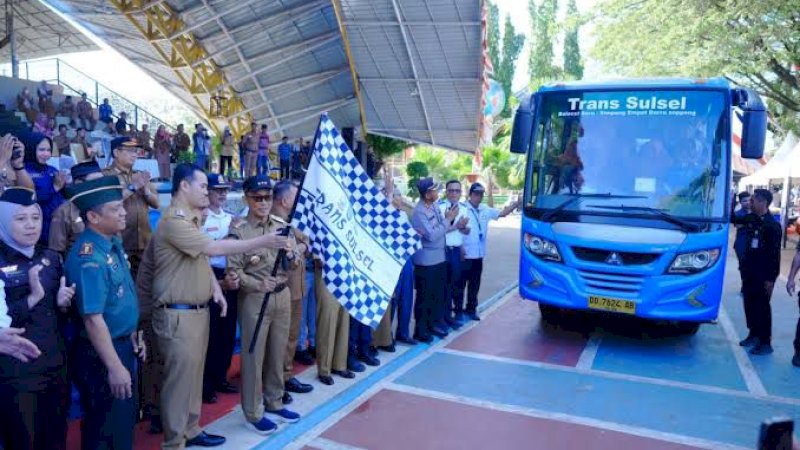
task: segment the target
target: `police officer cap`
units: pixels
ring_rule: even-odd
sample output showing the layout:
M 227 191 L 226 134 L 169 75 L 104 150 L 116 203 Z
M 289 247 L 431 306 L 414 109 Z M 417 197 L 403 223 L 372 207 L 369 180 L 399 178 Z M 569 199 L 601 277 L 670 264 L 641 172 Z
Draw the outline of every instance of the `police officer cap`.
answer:
M 264 175 L 258 175 L 249 177 L 243 184 L 243 189 L 245 193 L 249 192 L 253 192 L 261 190 L 272 190 L 273 186 L 272 180 L 268 176 Z
M 36 203 L 36 194 L 34 190 L 22 187 L 8 187 L 0 197 L 0 201 L 26 206 L 30 206 Z
M 117 176 L 105 176 L 100 178 L 69 186 L 66 193 L 68 197 L 82 213 L 93 207 L 114 201 L 122 200 L 122 187 Z
M 111 150 L 112 152 L 116 149 L 120 147 L 131 147 L 136 148 L 141 147 L 141 144 L 135 139 L 126 136 L 118 137 L 111 140 Z
M 93 173 L 101 172 L 101 169 L 99 165 L 96 161 L 89 161 L 77 164 L 70 168 L 72 179 L 83 178 Z
M 230 182 L 221 175 L 214 173 L 208 174 L 208 189 L 227 189 L 231 188 Z
M 432 177 L 426 177 L 418 180 L 417 185 L 418 190 L 421 195 L 425 195 L 428 191 L 438 189 L 439 185 L 435 183 Z
M 482 194 L 486 191 L 485 190 L 484 186 L 479 183 L 476 182 L 471 185 L 469 190 L 469 194 L 477 193 Z

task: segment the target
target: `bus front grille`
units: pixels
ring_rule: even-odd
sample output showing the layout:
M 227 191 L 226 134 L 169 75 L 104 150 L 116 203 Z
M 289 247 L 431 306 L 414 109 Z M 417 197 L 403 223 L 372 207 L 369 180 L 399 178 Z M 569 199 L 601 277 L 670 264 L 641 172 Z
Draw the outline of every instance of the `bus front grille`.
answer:
M 634 294 L 640 292 L 643 281 L 643 277 L 636 275 L 624 275 L 597 271 L 579 270 L 580 275 L 587 287 L 593 290 L 600 290 L 606 292 L 618 292 Z
M 634 265 L 644 265 L 649 264 L 655 261 L 659 258 L 660 254 L 654 253 L 620 252 L 576 246 L 572 248 L 573 253 L 578 259 L 591 262 L 606 263 L 612 254 L 616 254 L 617 259 L 620 263 L 619 265 L 631 266 Z

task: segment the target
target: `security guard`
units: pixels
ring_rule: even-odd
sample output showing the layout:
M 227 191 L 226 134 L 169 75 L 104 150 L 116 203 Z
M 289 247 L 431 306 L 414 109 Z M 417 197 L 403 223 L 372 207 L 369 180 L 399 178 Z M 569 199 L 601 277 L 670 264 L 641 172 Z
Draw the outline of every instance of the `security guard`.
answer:
M 194 445 L 208 447 L 223 445 L 225 437 L 206 434 L 199 425 L 202 402 L 202 378 L 209 333 L 209 298 L 219 304 L 223 315 L 227 313 L 227 304 L 210 266 L 209 256 L 251 253 L 260 248 L 284 248 L 291 250 L 289 240 L 285 237 L 269 234 L 246 240 L 214 240 L 201 230 L 201 210 L 208 206 L 207 175 L 193 164 L 179 164 L 175 169 L 172 182 L 172 202 L 165 212 L 153 237 L 154 241 L 155 274 L 152 291 L 155 305 L 151 324 L 164 360 L 161 393 L 161 416 L 164 433 L 163 449 L 179 449 Z
M 228 257 L 228 270 L 237 274 L 240 281 L 239 306 L 239 318 L 242 342 L 242 408 L 249 427 L 260 434 L 270 434 L 278 428 L 270 418 L 290 423 L 298 422 L 300 415 L 285 409 L 282 402 L 284 391 L 283 367 L 290 325 L 290 295 L 287 284 L 287 269 L 292 262 L 287 255 L 283 260 L 277 260 L 278 250 L 258 249 L 253 251 Z M 269 215 L 273 200 L 272 181 L 265 175 L 257 175 L 246 180 L 243 186 L 245 197 L 249 210 L 245 222 L 231 230 L 231 236 L 236 239 L 243 240 L 277 232 L 285 226 L 285 222 Z M 268 292 L 270 297 L 253 353 L 249 351 L 264 299 Z M 275 277 L 271 276 L 275 263 L 278 268 Z
M 746 247 L 743 255 L 741 272 L 743 282 L 742 291 L 746 321 L 749 332 L 747 337 L 739 344 L 744 347 L 750 347 L 750 353 L 756 355 L 772 354 L 771 337 L 772 320 L 770 302 L 774 284 L 780 272 L 781 250 L 781 228 L 770 213 L 768 208 L 772 201 L 772 193 L 765 189 L 756 189 L 751 197 L 750 204 L 751 213 L 738 220 L 732 215 L 734 223 L 743 225 L 746 233 Z
M 111 166 L 103 171 L 104 175 L 115 175 L 119 177 L 119 182 L 124 187 L 123 197 L 126 213 L 126 226 L 122 233 L 122 238 L 125 249 L 128 254 L 132 273 L 137 274 L 141 256 L 151 238 L 152 232 L 149 219 L 149 208 L 159 209 L 158 193 L 155 188 L 150 182 L 150 172 L 134 170 L 133 166 L 138 158 L 138 154 L 141 149 L 141 144 L 136 140 L 129 137 L 119 137 L 111 141 L 111 149 L 113 161 Z
M 79 210 L 75 204 L 71 202 L 65 202 L 57 208 L 53 214 L 49 232 L 49 236 L 48 245 L 50 249 L 60 253 L 63 257 L 73 245 L 78 235 L 84 230 L 85 226 Z M 100 168 L 97 162 L 94 160 L 74 165 L 70 170 L 73 181 L 73 185 L 99 178 L 103 176 Z
M 136 331 L 139 313 L 135 288 L 121 240 L 117 235 L 125 226 L 125 211 L 122 200 L 122 190 L 117 178 L 109 176 L 75 185 L 69 193 L 72 201 L 80 210 L 87 227 L 81 234 L 67 256 L 65 271 L 68 282 L 76 284 L 76 305 L 84 323 L 82 335 L 77 344 L 77 381 L 84 413 L 82 432 L 82 445 L 84 449 L 133 449 L 133 430 L 136 420 L 135 392 L 136 388 L 136 354 L 144 359 L 145 349 Z

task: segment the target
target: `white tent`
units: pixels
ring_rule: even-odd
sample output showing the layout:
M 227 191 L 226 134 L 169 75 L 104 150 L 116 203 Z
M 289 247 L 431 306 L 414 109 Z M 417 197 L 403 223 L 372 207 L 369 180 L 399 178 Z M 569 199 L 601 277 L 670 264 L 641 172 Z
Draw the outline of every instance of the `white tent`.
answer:
M 781 145 L 772 158 L 762 168 L 752 175 L 744 177 L 740 180 L 740 186 L 752 185 L 751 186 L 767 185 L 770 179 L 782 179 L 791 176 L 800 176 L 800 142 L 796 136 L 791 132 L 789 132 Z

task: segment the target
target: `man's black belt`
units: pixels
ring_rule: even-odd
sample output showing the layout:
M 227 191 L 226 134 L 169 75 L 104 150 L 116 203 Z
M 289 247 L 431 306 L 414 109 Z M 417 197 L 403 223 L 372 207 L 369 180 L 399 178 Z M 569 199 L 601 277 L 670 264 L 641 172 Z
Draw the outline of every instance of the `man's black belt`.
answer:
M 166 309 L 183 310 L 199 310 L 204 309 L 208 307 L 208 303 L 200 305 L 188 304 L 165 304 L 161 306 Z

